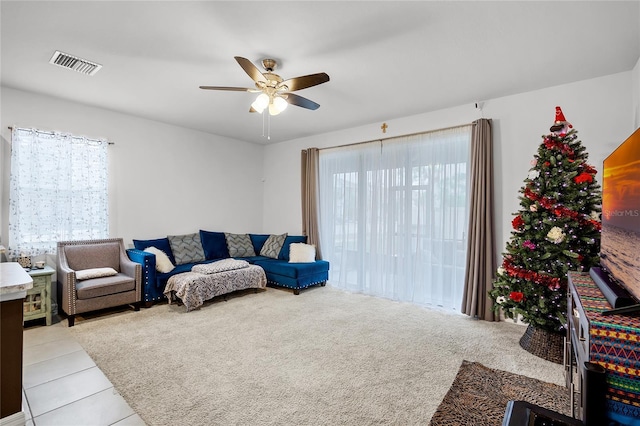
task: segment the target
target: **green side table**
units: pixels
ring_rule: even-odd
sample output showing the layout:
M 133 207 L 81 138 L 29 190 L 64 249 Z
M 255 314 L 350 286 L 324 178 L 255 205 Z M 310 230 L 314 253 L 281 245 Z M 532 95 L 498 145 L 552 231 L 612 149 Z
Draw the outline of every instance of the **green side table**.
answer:
M 27 271 L 33 280 L 33 288 L 27 291 L 27 294 L 23 304 L 23 322 L 41 318 L 46 318 L 46 325 L 48 326 L 52 324 L 51 301 L 51 280 L 55 270 L 49 266 L 46 266 L 42 269 L 34 269 Z

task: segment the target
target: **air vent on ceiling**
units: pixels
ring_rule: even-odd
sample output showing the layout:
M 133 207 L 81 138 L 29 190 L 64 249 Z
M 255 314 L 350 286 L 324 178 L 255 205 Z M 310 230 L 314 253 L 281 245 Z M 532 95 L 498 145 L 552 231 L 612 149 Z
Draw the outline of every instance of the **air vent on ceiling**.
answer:
M 49 62 L 52 64 L 66 68 L 85 74 L 92 76 L 102 68 L 102 65 L 83 59 L 58 51 L 56 51 Z

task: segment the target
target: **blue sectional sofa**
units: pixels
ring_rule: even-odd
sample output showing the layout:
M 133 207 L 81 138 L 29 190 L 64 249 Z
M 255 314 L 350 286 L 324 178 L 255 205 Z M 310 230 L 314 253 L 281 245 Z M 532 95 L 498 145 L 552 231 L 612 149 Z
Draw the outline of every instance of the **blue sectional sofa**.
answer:
M 170 277 L 176 274 L 190 271 L 195 264 L 208 263 L 231 257 L 224 232 L 215 232 L 200 230 L 198 234 L 192 234 L 198 236 L 204 253 L 204 259 L 186 263 L 177 262 L 168 237 L 148 240 L 133 240 L 134 248 L 126 250 L 130 260 L 142 264 L 143 291 L 141 296 L 145 306 L 149 306 L 155 302 L 167 299 L 163 292 L 167 282 Z M 280 251 L 276 258 L 259 255 L 270 234 L 248 234 L 256 256 L 234 256 L 234 258 L 245 260 L 264 269 L 268 285 L 289 288 L 297 295 L 300 290 L 318 284 L 324 286 L 328 280 L 329 262 L 321 260 L 305 263 L 291 263 L 289 256 L 290 243 L 306 243 L 306 237 L 287 235 Z M 143 250 L 154 247 L 166 253 L 175 268 L 169 272 L 161 273 L 156 270 L 156 255 Z

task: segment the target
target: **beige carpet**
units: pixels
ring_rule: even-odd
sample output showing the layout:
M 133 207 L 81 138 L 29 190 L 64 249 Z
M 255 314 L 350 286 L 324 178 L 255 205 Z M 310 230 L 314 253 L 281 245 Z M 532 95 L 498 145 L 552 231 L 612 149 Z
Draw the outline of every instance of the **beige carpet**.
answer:
M 199 310 L 186 313 L 183 306 L 162 304 L 136 312 L 129 310 L 77 320 L 71 332 L 135 411 L 150 425 L 314 425 L 427 424 L 450 387 L 463 360 L 476 361 L 489 367 L 521 374 L 559 384 L 563 383 L 562 366 L 538 358 L 521 349 L 518 342 L 526 328 L 514 324 L 477 321 L 464 316 L 363 295 L 346 293 L 328 286 L 308 289 L 295 296 L 289 291 L 270 288 L 257 294 L 246 292 L 227 301 L 217 300 L 208 303 Z
M 525 401 L 570 417 L 570 402 L 569 391 L 566 387 L 511 373 L 486 367 L 479 363 L 463 361 L 452 385 L 431 420 L 430 426 L 454 426 L 465 425 L 502 426 L 505 408 L 510 400 L 519 401 Z

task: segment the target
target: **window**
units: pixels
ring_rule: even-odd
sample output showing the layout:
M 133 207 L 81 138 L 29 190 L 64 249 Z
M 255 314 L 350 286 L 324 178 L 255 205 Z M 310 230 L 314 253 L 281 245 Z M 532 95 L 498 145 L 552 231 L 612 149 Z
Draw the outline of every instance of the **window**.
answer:
M 9 255 L 15 257 L 22 253 L 33 255 L 56 252 L 57 241 L 108 238 L 108 172 L 107 141 L 95 140 L 64 134 L 14 128 L 12 132 L 11 150 L 11 169 L 9 203 Z
M 425 305 L 429 304 L 459 310 L 461 304 L 466 262 L 466 235 L 468 219 L 467 179 L 471 125 L 458 128 L 393 139 L 385 141 L 320 151 L 320 235 L 324 259 L 331 262 L 331 285 L 350 290 Z

